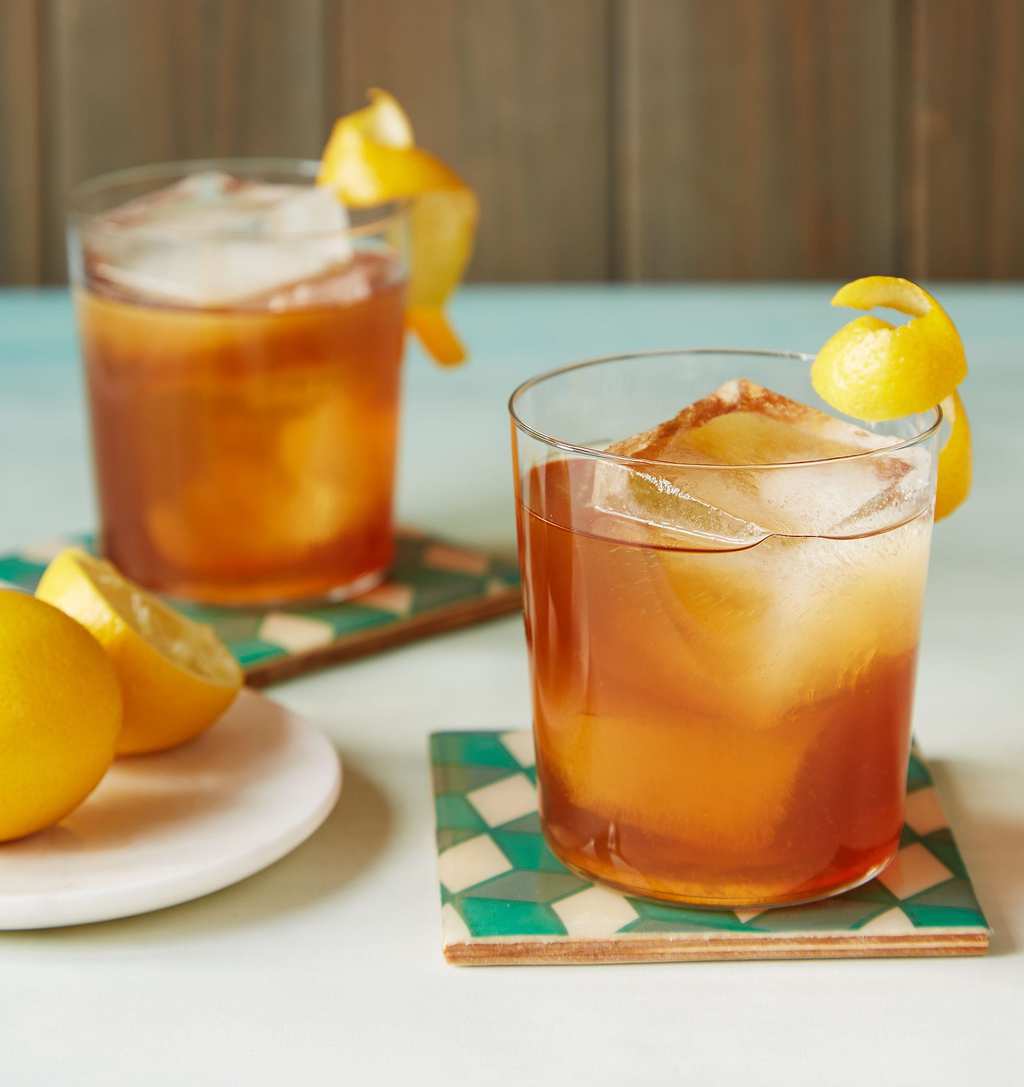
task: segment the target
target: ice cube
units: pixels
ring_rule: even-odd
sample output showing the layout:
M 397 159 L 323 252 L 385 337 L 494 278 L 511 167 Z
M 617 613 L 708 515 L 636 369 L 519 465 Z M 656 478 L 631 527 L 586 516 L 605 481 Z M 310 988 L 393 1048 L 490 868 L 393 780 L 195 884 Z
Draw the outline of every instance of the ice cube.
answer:
M 852 425 L 743 378 L 728 381 L 707 396 L 682 409 L 675 417 L 644 433 L 617 442 L 608 450 L 622 455 L 687 464 L 720 464 L 739 465 L 789 463 L 841 456 L 891 445 L 893 440 Z
M 113 209 L 91 223 L 90 232 L 108 245 L 138 243 L 141 233 L 150 239 L 162 237 L 169 241 L 198 237 L 215 231 L 243 236 L 256 234 L 269 197 L 265 190 L 278 188 L 241 181 L 223 172 L 208 171 L 194 174 L 162 189 L 143 195 Z
M 765 538 L 770 531 L 754 523 L 732 514 L 680 488 L 683 481 L 656 472 L 633 468 L 613 462 L 601 462 L 596 469 L 592 502 L 597 509 L 671 535 L 678 545 L 699 550 L 708 549 L 747 547 Z
M 182 194 L 186 194 L 201 202 L 208 202 L 216 200 L 239 186 L 240 182 L 224 171 L 204 171 L 190 175 L 162 192 L 173 198 Z
M 898 440 L 857 427 L 744 379 L 734 379 L 651 430 L 612 444 L 608 453 L 663 463 L 633 467 L 607 462 L 596 470 L 593 502 L 598 508 L 639 521 L 658 531 L 720 539 L 725 545 L 748 546 L 769 534 L 854 536 L 896 524 L 927 508 L 930 467 L 926 451 L 915 450 L 874 457 L 857 456 L 898 444 Z M 729 471 L 716 470 L 713 465 L 730 465 Z
M 282 309 L 281 299 L 292 300 L 297 288 L 349 263 L 353 255 L 345 209 L 329 191 L 306 186 L 247 183 L 218 172 L 193 175 L 174 185 L 126 204 L 91 224 L 84 237 L 94 275 L 125 291 L 160 302 L 199 307 L 224 307 L 263 299 Z
M 291 238 L 304 235 L 346 230 L 349 224 L 346 209 L 329 189 L 317 187 L 302 188 L 288 187 L 288 191 L 274 202 L 265 219 L 265 232 L 275 238 Z

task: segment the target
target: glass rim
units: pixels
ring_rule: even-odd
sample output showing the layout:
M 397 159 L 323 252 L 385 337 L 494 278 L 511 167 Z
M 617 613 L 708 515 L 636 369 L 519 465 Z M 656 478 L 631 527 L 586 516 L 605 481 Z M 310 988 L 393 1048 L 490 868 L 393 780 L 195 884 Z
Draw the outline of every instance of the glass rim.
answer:
M 665 348 L 596 356 L 543 372 L 519 384 L 510 395 L 507 406 L 512 422 L 521 432 L 542 443 L 569 453 L 630 467 L 647 467 L 745 471 L 802 468 L 885 456 L 913 447 L 930 439 L 940 429 L 944 416 L 940 404 L 923 412 L 897 417 L 896 421 L 930 413 L 933 421 L 916 434 L 883 447 L 839 456 L 797 461 L 738 464 L 668 461 L 617 454 L 591 446 L 568 442 L 543 432 L 527 423 L 519 413 L 517 403 L 524 394 L 546 382 L 575 371 L 606 364 L 669 356 L 714 356 L 743 355 L 764 358 L 790 359 L 811 364 L 816 356 L 809 353 L 783 350 L 736 347 L 690 347 L 686 348 Z
M 83 202 L 108 190 L 139 183 L 165 181 L 170 184 L 193 173 L 215 170 L 230 173 L 243 169 L 246 173 L 291 173 L 315 183 L 321 164 L 317 159 L 283 156 L 225 156 L 163 161 L 105 172 L 77 183 L 70 191 L 67 206 L 68 222 L 78 229 L 104 213 L 85 209 L 81 206 Z M 356 237 L 378 233 L 390 225 L 400 223 L 406 216 L 408 201 L 396 200 L 368 207 L 343 206 L 348 210 L 372 215 L 368 220 L 347 227 L 297 233 L 280 240 L 284 243 L 336 236 L 340 233 Z M 211 230 L 200 235 L 203 239 L 238 238 L 237 231 Z M 144 227 L 132 232 L 144 238 L 147 232 Z

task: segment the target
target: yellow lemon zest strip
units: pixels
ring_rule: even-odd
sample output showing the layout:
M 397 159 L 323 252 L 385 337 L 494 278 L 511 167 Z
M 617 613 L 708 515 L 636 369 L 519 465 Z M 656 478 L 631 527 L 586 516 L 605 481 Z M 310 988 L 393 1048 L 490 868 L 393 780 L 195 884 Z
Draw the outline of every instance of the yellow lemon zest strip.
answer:
M 331 188 L 342 202 L 354 207 L 367 207 L 395 201 L 409 201 L 412 251 L 408 323 L 427 351 L 442 365 L 453 365 L 465 359 L 465 351 L 443 312 L 443 305 L 461 280 L 472 253 L 478 215 L 478 199 L 457 173 L 436 157 L 415 146 L 411 122 L 395 98 L 383 90 L 370 91 L 370 105 L 338 119 L 323 153 L 317 184 Z
M 966 499 L 971 480 L 971 438 L 966 413 L 956 388 L 968 373 L 963 344 L 953 322 L 931 294 L 907 279 L 872 275 L 848 283 L 835 294 L 831 304 L 865 310 L 881 307 L 895 310 L 912 317 L 903 327 L 871 315 L 855 318 L 836 332 L 821 348 L 811 368 L 813 388 L 828 404 L 853 417 L 869 421 L 888 420 L 927 410 L 940 403 L 952 427 L 940 454 L 936 504 L 936 520 L 946 516 Z

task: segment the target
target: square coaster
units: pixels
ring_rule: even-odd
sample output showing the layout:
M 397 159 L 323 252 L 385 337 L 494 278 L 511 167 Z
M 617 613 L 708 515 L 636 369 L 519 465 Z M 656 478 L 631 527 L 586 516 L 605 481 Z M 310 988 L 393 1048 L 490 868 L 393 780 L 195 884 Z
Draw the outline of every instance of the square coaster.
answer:
M 364 595 L 344 602 L 309 602 L 271 608 L 220 607 L 170 602 L 184 613 L 213 627 L 245 668 L 247 685 L 261 687 L 329 664 L 362 656 L 419 638 L 518 610 L 521 605 L 519 574 L 514 562 L 409 529 L 397 530 L 395 563 L 386 582 Z M 92 547 L 91 536 L 77 534 L 0 556 L 0 583 L 32 592 L 50 559 L 68 545 Z
M 633 897 L 590 882 L 569 871 L 548 849 L 539 825 L 532 738 L 528 732 L 435 732 L 430 740 L 442 913 L 443 951 L 448 962 L 463 965 L 605 963 L 745 959 L 978 955 L 988 950 L 990 931 L 936 794 L 928 767 L 916 747 L 910 757 L 906 821 L 897 858 L 877 879 L 844 894 L 807 905 L 756 910 L 711 910 L 669 906 Z

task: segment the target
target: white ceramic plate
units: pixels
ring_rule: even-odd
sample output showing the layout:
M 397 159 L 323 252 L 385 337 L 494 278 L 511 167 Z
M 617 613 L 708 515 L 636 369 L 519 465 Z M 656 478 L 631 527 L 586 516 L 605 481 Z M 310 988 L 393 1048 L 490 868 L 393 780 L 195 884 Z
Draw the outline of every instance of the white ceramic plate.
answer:
M 337 754 L 326 738 L 306 721 L 259 694 L 244 690 L 225 718 L 195 742 L 164 754 L 119 760 L 86 802 L 60 825 L 17 842 L 0 845 L 0 930 L 63 926 L 124 917 L 188 901 L 237 882 L 286 855 L 315 831 L 334 807 L 340 790 L 341 770 Z

